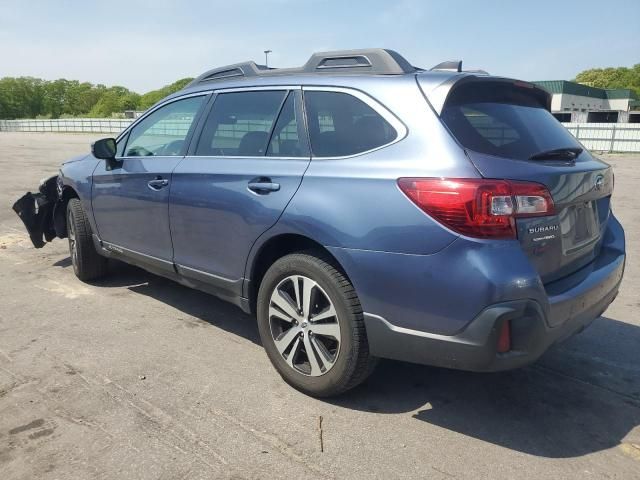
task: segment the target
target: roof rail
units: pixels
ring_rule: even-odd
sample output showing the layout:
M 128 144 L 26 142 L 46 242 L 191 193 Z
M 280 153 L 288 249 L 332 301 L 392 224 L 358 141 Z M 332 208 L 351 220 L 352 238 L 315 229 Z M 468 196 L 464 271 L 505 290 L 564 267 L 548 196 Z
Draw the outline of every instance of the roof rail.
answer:
M 244 62 L 217 68 L 207 71 L 190 82 L 185 88 L 202 83 L 219 80 L 229 79 L 235 77 L 247 77 L 260 75 L 264 71 L 274 70 L 263 65 L 259 65 L 252 61 Z
M 416 68 L 411 65 L 407 60 L 395 51 L 387 49 L 362 49 L 358 50 L 349 50 L 322 52 L 314 53 L 302 68 L 307 73 L 317 73 L 329 70 L 333 71 L 341 69 L 347 69 L 352 72 L 378 74 L 399 74 L 415 72 Z
M 251 61 L 244 62 L 217 68 L 208 71 L 197 77 L 184 88 L 187 88 L 202 83 L 238 77 L 268 76 L 290 74 L 315 74 L 332 73 L 355 74 L 373 74 L 388 75 L 410 73 L 422 70 L 411 65 L 404 57 L 391 49 L 372 49 L 349 50 L 314 53 L 304 66 L 296 68 L 269 68 Z

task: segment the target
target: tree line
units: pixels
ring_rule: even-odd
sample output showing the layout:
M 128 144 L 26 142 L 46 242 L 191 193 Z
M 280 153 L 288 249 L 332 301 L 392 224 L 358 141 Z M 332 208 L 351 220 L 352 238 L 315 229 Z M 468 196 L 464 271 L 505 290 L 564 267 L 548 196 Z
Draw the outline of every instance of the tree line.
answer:
M 106 85 L 62 79 L 50 81 L 29 77 L 6 77 L 0 79 L 0 119 L 34 118 L 87 117 L 105 118 L 129 110 L 145 110 L 166 96 L 184 87 L 192 78 L 185 78 L 156 90 L 141 95 L 121 86 L 106 87 Z M 601 88 L 629 88 L 640 97 L 640 63 L 630 67 L 587 69 L 576 76 L 575 81 Z
M 184 78 L 164 87 L 141 95 L 121 86 L 107 87 L 101 84 L 95 85 L 91 83 L 62 79 L 49 81 L 31 77 L 5 77 L 0 79 L 0 119 L 39 118 L 82 117 L 105 118 L 129 110 L 145 110 L 166 96 L 184 87 L 192 78 Z
M 632 89 L 640 98 L 640 63 L 630 68 L 625 67 L 611 68 L 598 68 L 586 70 L 577 75 L 575 81 L 600 88 L 615 89 Z

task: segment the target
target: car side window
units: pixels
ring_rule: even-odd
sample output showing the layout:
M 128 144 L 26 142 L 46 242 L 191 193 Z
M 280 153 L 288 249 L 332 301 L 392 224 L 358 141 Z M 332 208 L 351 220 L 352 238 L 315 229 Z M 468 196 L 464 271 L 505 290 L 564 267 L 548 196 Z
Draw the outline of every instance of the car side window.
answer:
M 206 97 L 202 95 L 175 101 L 161 107 L 146 117 L 133 127 L 128 135 L 124 156 L 128 157 L 143 156 L 178 156 L 184 154 L 185 147 L 185 141 L 197 115 Z
M 125 147 L 126 146 L 129 134 L 127 132 L 124 136 L 117 141 L 116 157 L 119 158 L 123 156 Z
M 318 157 L 335 157 L 353 155 L 374 149 L 392 142 L 397 138 L 397 131 L 378 113 L 363 101 L 348 93 L 325 91 L 304 91 L 304 98 L 307 115 L 309 134 L 313 156 Z
M 217 96 L 205 124 L 196 149 L 196 156 L 265 156 L 271 132 L 286 95 L 287 91 L 280 91 L 255 91 L 222 93 Z
M 308 150 L 305 142 L 301 142 L 299 124 L 297 120 L 295 104 L 296 93 L 292 91 L 289 93 L 276 122 L 267 151 L 267 156 L 280 157 L 309 157 Z

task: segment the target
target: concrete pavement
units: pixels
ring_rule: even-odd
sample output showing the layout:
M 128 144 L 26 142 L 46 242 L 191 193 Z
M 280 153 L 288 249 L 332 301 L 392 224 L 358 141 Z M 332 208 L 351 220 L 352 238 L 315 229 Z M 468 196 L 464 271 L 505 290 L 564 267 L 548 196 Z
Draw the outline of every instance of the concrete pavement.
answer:
M 606 156 L 615 167 L 614 209 L 627 231 L 629 257 L 623 289 L 613 305 L 589 329 L 547 353 L 537 364 L 521 370 L 496 374 L 475 374 L 384 361 L 366 384 L 337 399 L 322 402 L 305 396 L 287 386 L 274 371 L 261 347 L 254 319 L 229 304 L 132 267 L 117 265 L 108 279 L 87 285 L 74 278 L 65 241 L 58 240 L 36 251 L 10 206 L 24 191 L 37 188 L 39 179 L 55 173 L 62 160 L 87 150 L 93 135 L 0 133 L 0 444 L 0 479 L 21 479 L 338 478 L 489 478 L 493 479 L 524 478 L 640 478 L 640 218 L 638 187 L 640 183 L 640 156 Z

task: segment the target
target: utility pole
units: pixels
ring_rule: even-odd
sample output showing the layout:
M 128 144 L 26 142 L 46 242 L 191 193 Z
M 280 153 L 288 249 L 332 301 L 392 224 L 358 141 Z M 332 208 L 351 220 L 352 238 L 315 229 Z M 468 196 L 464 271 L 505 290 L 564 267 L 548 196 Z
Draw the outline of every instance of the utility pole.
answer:
M 271 51 L 273 50 L 266 50 L 264 51 L 265 57 L 265 66 L 269 67 L 268 66 L 268 54 L 273 52 Z

